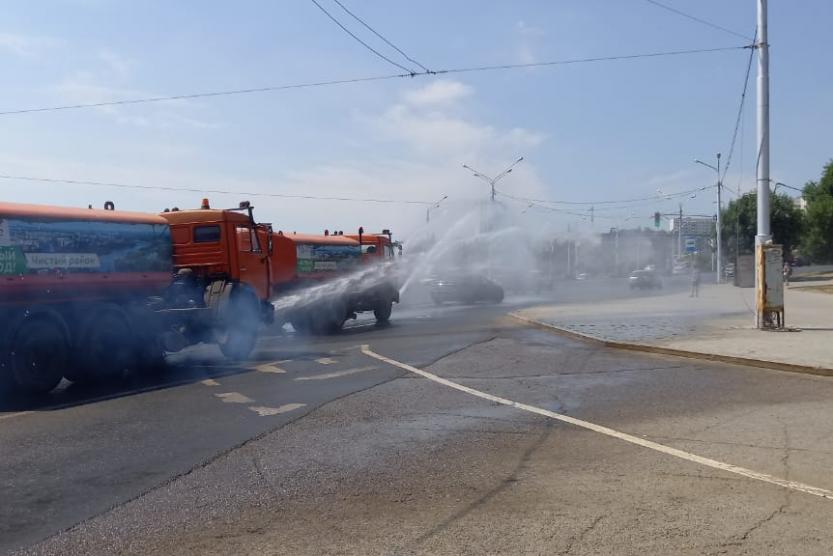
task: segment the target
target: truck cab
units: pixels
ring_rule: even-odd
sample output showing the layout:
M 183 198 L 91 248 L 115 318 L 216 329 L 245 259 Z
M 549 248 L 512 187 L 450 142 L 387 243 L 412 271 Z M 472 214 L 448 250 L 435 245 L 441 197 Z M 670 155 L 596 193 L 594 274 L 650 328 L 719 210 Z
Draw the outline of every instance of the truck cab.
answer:
M 359 228 L 359 233 L 345 236 L 355 240 L 360 243 L 362 251 L 362 258 L 364 262 L 378 262 L 391 261 L 396 257 L 397 247 L 401 253 L 401 246 L 394 242 L 393 243 L 391 231 L 386 229 L 379 233 L 365 233 L 363 228 Z
M 199 209 L 181 210 L 177 209 L 167 210 L 161 214 L 170 226 L 173 251 L 173 265 L 177 276 L 174 290 L 179 292 L 180 298 L 209 310 L 211 329 L 223 353 L 234 359 L 245 358 L 254 346 L 260 322 L 271 322 L 275 310 L 270 302 L 272 234 L 270 224 L 258 224 L 254 221 L 252 208 L 246 201 L 233 209 L 213 209 L 205 198 Z
M 207 283 L 216 280 L 226 280 L 247 285 L 261 302 L 269 299 L 270 272 L 269 257 L 271 246 L 271 228 L 256 224 L 252 218 L 251 209 L 247 204 L 239 209 L 212 209 L 205 201 L 201 209 L 167 211 L 160 215 L 169 222 L 173 247 L 173 262 L 175 271 L 188 270 L 199 280 Z

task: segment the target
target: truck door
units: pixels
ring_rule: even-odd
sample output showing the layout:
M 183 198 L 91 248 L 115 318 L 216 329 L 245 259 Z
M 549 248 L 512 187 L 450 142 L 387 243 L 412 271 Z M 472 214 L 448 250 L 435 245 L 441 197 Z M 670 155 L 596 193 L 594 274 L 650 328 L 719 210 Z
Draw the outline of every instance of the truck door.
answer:
M 245 283 L 252 287 L 260 300 L 267 300 L 269 296 L 269 274 L 268 257 L 266 252 L 267 246 L 263 244 L 261 236 L 250 224 L 236 224 L 235 233 L 237 244 L 240 281 Z

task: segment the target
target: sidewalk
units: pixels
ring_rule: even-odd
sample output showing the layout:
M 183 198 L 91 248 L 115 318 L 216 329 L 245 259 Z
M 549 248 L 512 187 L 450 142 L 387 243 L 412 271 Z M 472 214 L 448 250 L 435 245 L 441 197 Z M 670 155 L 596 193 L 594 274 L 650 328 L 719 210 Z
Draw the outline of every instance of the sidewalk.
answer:
M 519 317 L 547 324 L 567 332 L 579 334 L 610 343 L 614 346 L 647 351 L 677 350 L 701 355 L 705 359 L 712 358 L 726 360 L 733 358 L 753 359 L 773 368 L 806 367 L 806 371 L 833 375 L 833 295 L 802 288 L 796 284 L 785 291 L 785 314 L 788 331 L 762 331 L 754 329 L 754 290 L 738 288 L 730 285 L 702 285 L 699 298 L 690 298 L 687 293 L 647 296 L 636 295 L 628 299 L 590 304 L 554 305 L 531 308 L 518 312 Z

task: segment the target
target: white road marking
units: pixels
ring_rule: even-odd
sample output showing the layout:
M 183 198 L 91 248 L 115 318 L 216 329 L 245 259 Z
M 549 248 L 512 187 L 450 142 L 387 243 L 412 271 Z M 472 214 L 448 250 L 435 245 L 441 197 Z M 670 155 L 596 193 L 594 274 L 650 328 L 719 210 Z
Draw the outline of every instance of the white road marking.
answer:
M 250 410 L 256 413 L 260 416 L 271 416 L 296 410 L 306 406 L 306 404 L 298 403 L 293 403 L 289 404 L 286 404 L 276 408 L 271 407 L 253 406 L 249 407 Z
M 213 379 L 208 379 L 202 380 L 201 383 L 202 384 L 206 386 L 218 386 L 221 384 L 220 383 Z
M 337 362 L 333 359 L 328 357 L 327 357 L 317 359 L 316 360 L 319 364 L 326 365 L 334 364 Z
M 263 364 L 252 367 L 254 370 L 265 373 L 282 374 L 286 373 L 286 370 L 278 366 L 278 362 L 271 363 Z
M 252 403 L 255 401 L 246 396 L 237 392 L 230 392 L 226 393 L 219 393 L 214 395 L 225 403 Z
M 341 377 L 377 369 L 379 367 L 373 366 L 369 366 L 365 367 L 362 367 L 333 372 L 324 374 L 298 377 L 293 380 L 297 381 L 324 380 Z
M 833 500 L 833 491 L 755 471 L 750 469 L 700 456 L 586 421 L 489 394 L 448 380 L 431 373 L 376 353 L 370 349 L 369 345 L 362 345 L 362 352 L 366 355 L 391 365 L 419 375 L 438 383 L 486 400 L 557 420 L 665 454 L 702 465 L 807 494 Z

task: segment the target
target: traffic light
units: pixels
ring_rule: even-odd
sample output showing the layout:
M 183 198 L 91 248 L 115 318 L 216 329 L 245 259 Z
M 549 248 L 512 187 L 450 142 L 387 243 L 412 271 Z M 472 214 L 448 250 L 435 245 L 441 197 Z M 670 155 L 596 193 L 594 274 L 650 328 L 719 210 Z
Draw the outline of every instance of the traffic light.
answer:
M 654 224 L 656 228 L 660 228 L 661 218 L 661 213 L 659 212 L 655 212 L 654 215 Z

